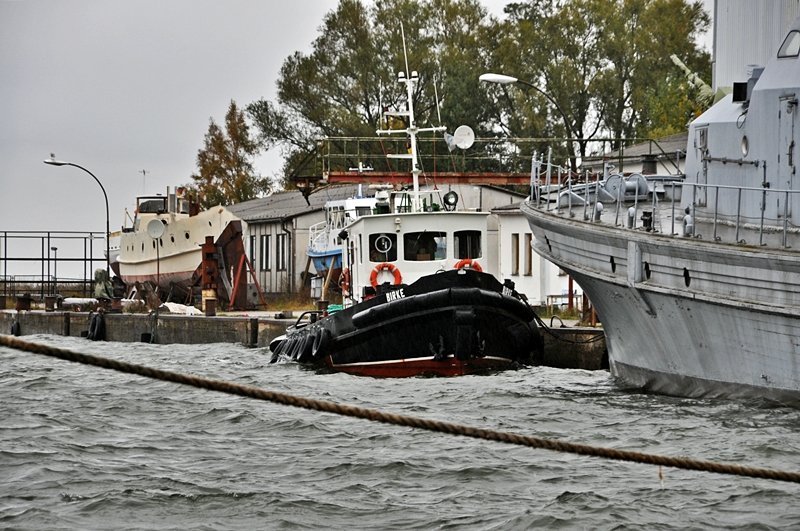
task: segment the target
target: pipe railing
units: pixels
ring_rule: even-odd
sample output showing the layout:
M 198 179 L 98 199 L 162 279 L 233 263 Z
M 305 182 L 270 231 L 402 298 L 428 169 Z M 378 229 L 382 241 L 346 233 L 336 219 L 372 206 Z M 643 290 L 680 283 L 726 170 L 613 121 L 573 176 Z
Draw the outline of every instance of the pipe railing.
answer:
M 765 234 L 779 230 L 781 234 L 780 247 L 790 248 L 789 232 L 800 232 L 800 228 L 790 226 L 790 202 L 798 197 L 800 190 L 776 189 L 760 186 L 753 187 L 732 185 L 695 183 L 669 178 L 659 177 L 665 191 L 670 190 L 671 218 L 671 228 L 669 234 L 700 238 L 704 235 L 698 231 L 697 214 L 701 214 L 704 224 L 710 225 L 710 241 L 721 242 L 720 226 L 725 225 L 732 227 L 734 234 L 733 243 L 748 243 L 740 237 L 744 229 L 758 232 L 758 246 L 766 246 Z M 580 197 L 583 218 L 590 222 L 602 222 L 595 215 L 603 176 L 599 173 L 586 174 L 581 180 L 579 189 L 571 176 L 566 182 L 562 181 L 562 172 L 570 170 L 562 166 L 546 162 L 542 159 L 534 160 L 531 182 L 533 189 L 528 201 L 537 208 L 575 217 L 573 197 Z M 662 201 L 650 186 L 650 202 L 640 202 L 636 192 L 627 216 L 633 223 L 619 223 L 620 205 L 627 203 L 617 196 L 613 225 L 629 229 L 640 229 L 639 217 L 642 211 L 649 208 L 652 213 L 652 230 L 658 228 L 663 220 L 656 214 Z M 692 198 L 688 204 L 689 212 L 695 220 L 691 225 L 689 234 L 675 232 L 675 220 L 687 218 L 675 213 L 676 191 L 679 187 L 682 191 L 690 187 Z M 736 214 L 724 214 L 720 212 L 720 192 L 735 194 Z M 759 212 L 757 216 L 747 216 L 741 211 L 748 198 L 757 203 Z M 773 217 L 768 216 L 766 206 L 773 203 L 776 198 L 783 203 Z M 566 191 L 567 205 L 562 207 L 561 195 Z M 713 197 L 713 203 L 698 199 L 700 197 Z M 553 174 L 557 175 L 556 183 L 552 183 Z M 590 201 L 592 216 L 589 215 Z M 652 177 L 648 182 L 653 183 Z

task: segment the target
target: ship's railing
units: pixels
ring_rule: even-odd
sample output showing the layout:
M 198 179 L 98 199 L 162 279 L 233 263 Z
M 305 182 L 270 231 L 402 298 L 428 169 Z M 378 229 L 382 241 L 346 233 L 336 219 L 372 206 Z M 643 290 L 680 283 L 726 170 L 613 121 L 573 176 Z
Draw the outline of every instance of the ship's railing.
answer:
M 657 157 L 678 169 L 672 159 L 655 140 L 642 138 L 606 138 L 590 139 L 539 137 L 477 137 L 468 149 L 460 149 L 453 146 L 451 150 L 442 136 L 417 136 L 418 158 L 421 169 L 427 173 L 448 172 L 497 173 L 530 173 L 532 155 L 555 144 L 562 145 L 569 142 L 591 144 L 598 155 L 586 155 L 581 158 L 583 164 L 599 163 L 612 159 L 622 172 L 625 164 L 641 162 L 643 156 Z M 383 137 L 326 137 L 318 140 L 316 148 L 316 166 L 312 173 L 325 175 L 331 172 L 396 172 L 408 171 L 408 163 L 392 156 L 409 153 L 408 138 Z M 646 144 L 645 154 L 625 155 L 625 146 L 633 143 Z M 618 150 L 610 153 L 611 146 L 620 146 Z
M 800 203 L 800 190 L 776 189 L 765 186 L 755 187 L 687 182 L 672 176 L 644 176 L 648 184 L 648 191 L 644 196 L 637 193 L 631 198 L 621 195 L 623 187 L 618 187 L 618 197 L 604 190 L 610 176 L 597 172 L 571 172 L 568 168 L 540 160 L 535 160 L 531 180 L 531 194 L 529 200 L 536 208 L 574 217 L 579 213 L 587 222 L 600 223 L 602 214 L 605 210 L 604 203 L 614 204 L 614 225 L 633 230 L 643 228 L 674 236 L 703 238 L 704 234 L 699 231 L 698 220 L 710 228 L 710 241 L 722 242 L 721 227 L 730 227 L 733 236 L 732 243 L 747 243 L 741 236 L 744 231 L 757 232 L 759 246 L 768 245 L 765 234 L 780 232 L 780 247 L 791 247 L 789 235 L 800 231 L 789 222 L 791 202 Z M 720 204 L 720 192 L 729 192 L 736 196 L 736 214 L 729 214 L 729 206 L 723 214 Z M 742 212 L 744 204 L 759 204 L 759 217 L 747 216 Z M 666 213 L 670 221 L 669 233 L 663 225 L 664 217 L 657 215 L 664 203 L 669 203 L 670 210 Z M 780 216 L 767 217 L 767 204 L 782 204 Z M 691 189 L 691 201 L 685 200 L 686 208 L 681 210 L 680 202 L 687 189 Z M 639 174 L 633 174 L 625 179 L 640 178 Z
M 774 231 L 777 226 L 781 233 L 781 247 L 786 248 L 790 247 L 789 234 L 797 232 L 797 228 L 789 224 L 790 212 L 790 204 L 797 201 L 800 190 L 775 189 L 764 186 L 758 187 L 693 183 L 685 183 L 682 185 L 692 187 L 692 199 L 688 215 L 693 215 L 695 220 L 697 207 L 704 207 L 701 212 L 710 217 L 713 241 L 722 241 L 719 232 L 720 225 L 729 224 L 734 227 L 734 242 L 745 243 L 741 236 L 742 231 L 757 231 L 759 236 L 758 245 L 765 246 L 765 233 Z M 736 194 L 736 215 L 720 214 L 719 199 L 721 191 L 729 191 Z M 776 200 L 775 205 L 782 201 L 780 219 L 767 217 L 767 206 L 772 200 Z M 759 216 L 755 219 L 743 214 L 743 204 L 758 204 Z M 695 237 L 702 236 L 697 233 L 696 224 L 692 222 L 690 235 Z M 702 195 L 706 195 L 702 202 L 697 198 Z M 709 204 L 713 198 L 713 209 Z M 747 198 L 755 196 L 755 200 Z M 757 224 L 757 229 L 752 226 Z
M 309 229 L 309 250 L 322 251 L 328 250 L 329 245 L 328 230 L 328 221 L 323 221 L 312 225 Z
M 662 219 L 653 216 L 660 204 L 659 193 L 650 193 L 659 186 L 661 195 L 671 203 L 673 211 L 671 233 L 675 233 L 674 220 L 675 203 L 680 199 L 682 181 L 674 176 L 643 176 L 639 174 L 632 174 L 626 177 L 619 174 L 608 175 L 608 165 L 604 172 L 586 170 L 575 172 L 563 166 L 544 161 L 543 157 L 534 157 L 530 186 L 532 191 L 530 198 L 537 208 L 576 217 L 576 208 L 585 221 L 600 222 L 605 203 L 612 203 L 614 207 L 614 225 L 634 229 L 643 227 L 647 230 L 661 229 Z M 618 179 L 617 191 L 609 192 L 604 185 L 609 177 Z M 627 194 L 625 186 L 631 184 L 632 192 Z M 639 180 L 646 182 L 647 187 L 642 189 Z M 555 201 L 551 200 L 555 195 Z

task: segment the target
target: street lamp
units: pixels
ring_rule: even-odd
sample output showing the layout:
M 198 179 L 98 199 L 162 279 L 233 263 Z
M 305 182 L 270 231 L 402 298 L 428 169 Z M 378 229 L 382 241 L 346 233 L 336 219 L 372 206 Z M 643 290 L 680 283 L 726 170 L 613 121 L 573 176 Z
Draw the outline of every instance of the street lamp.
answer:
M 554 98 L 537 86 L 529 82 L 508 75 L 492 73 L 486 73 L 479 76 L 479 80 L 483 82 L 505 85 L 516 83 L 533 89 L 541 94 L 556 107 L 563 120 L 568 135 L 573 138 L 577 138 L 582 150 L 582 142 L 579 135 L 575 134 L 572 123 L 565 112 Z M 574 172 L 576 168 L 575 154 L 571 154 L 570 158 L 571 164 L 571 168 Z M 572 144 L 569 142 L 569 150 L 574 153 Z
M 58 248 L 54 246 L 50 248 L 54 253 L 54 290 L 54 295 L 58 293 L 57 286 L 57 254 Z
M 82 170 L 90 175 L 97 183 L 100 187 L 104 195 L 106 212 L 106 265 L 107 275 L 110 280 L 110 222 L 108 198 L 105 189 L 99 179 L 91 172 L 87 169 L 75 163 L 56 160 L 54 154 L 51 153 L 50 159 L 46 159 L 42 162 L 46 164 L 56 166 L 71 166 Z
M 507 75 L 491 73 L 486 73 L 479 76 L 479 81 L 504 85 L 517 83 L 533 89 L 537 91 L 550 101 L 557 109 L 563 120 L 568 133 L 572 136 L 575 136 L 573 132 L 573 127 L 567 115 L 555 99 L 547 93 L 532 83 Z

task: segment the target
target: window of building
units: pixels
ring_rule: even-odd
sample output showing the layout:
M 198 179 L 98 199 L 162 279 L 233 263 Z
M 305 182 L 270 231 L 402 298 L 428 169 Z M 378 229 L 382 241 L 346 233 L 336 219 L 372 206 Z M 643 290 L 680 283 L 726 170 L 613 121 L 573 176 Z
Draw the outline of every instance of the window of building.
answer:
M 408 261 L 423 261 L 440 260 L 446 257 L 446 232 L 423 231 L 421 232 L 413 232 L 404 234 L 404 259 Z
M 395 233 L 377 233 L 369 235 L 369 256 L 371 262 L 393 262 L 397 260 L 397 238 Z
M 260 271 L 266 271 L 270 269 L 270 235 L 263 234 L 261 235 L 260 250 Z
M 532 276 L 532 234 L 527 232 L 524 236 L 524 275 L 528 276 Z
M 286 245 L 287 241 L 286 234 L 278 234 L 276 237 L 276 269 L 282 271 L 286 270 L 286 256 L 287 252 Z
M 512 233 L 511 238 L 511 275 L 519 275 L 519 233 Z
M 255 235 L 251 235 L 249 239 L 249 254 L 250 264 L 254 263 L 257 255 L 256 254 L 256 237 Z
M 457 259 L 473 259 L 482 257 L 481 240 L 481 231 L 466 230 L 464 231 L 456 231 L 454 234 L 454 257 Z

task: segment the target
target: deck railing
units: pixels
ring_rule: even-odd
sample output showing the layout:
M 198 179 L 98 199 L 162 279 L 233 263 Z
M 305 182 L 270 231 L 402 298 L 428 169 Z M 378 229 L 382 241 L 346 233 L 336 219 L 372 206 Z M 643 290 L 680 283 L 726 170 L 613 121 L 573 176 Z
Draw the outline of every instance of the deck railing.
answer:
M 800 233 L 800 229 L 790 223 L 790 203 L 800 204 L 800 190 L 776 189 L 763 186 L 758 187 L 686 182 L 671 176 L 643 176 L 649 184 L 649 192 L 645 200 L 638 194 L 630 201 L 622 201 L 618 198 L 604 201 L 615 204 L 614 225 L 633 230 L 645 226 L 665 234 L 662 217 L 656 215 L 662 202 L 669 201 L 671 210 L 669 216 L 671 223 L 669 235 L 676 236 L 703 238 L 698 228 L 697 220 L 710 227 L 710 241 L 721 242 L 720 227 L 724 225 L 733 228 L 733 243 L 747 244 L 741 236 L 744 231 L 757 232 L 759 246 L 766 246 L 765 233 L 781 232 L 780 247 L 791 248 L 789 234 Z M 538 208 L 574 217 L 579 213 L 587 222 L 602 223 L 598 210 L 604 211 L 602 198 L 603 183 L 608 176 L 597 172 L 571 173 L 568 168 L 540 160 L 535 161 L 531 181 L 532 194 L 529 199 Z M 736 214 L 720 211 L 720 192 L 729 191 L 736 195 Z M 685 202 L 689 211 L 675 212 L 678 201 L 687 188 L 691 190 L 691 202 Z M 742 213 L 744 204 L 758 204 L 759 217 L 746 216 Z M 768 217 L 766 204 L 782 204 L 781 211 L 774 217 Z M 653 193 L 659 184 L 665 199 L 660 199 L 658 193 Z M 681 220 L 681 230 L 676 231 L 676 220 Z M 567 198 L 566 205 L 562 205 L 562 195 Z
M 431 137 L 417 136 L 418 158 L 422 170 L 427 173 L 455 172 L 488 173 L 529 173 L 531 169 L 531 158 L 533 154 L 548 146 L 570 142 L 581 142 L 597 147 L 596 151 L 600 155 L 586 155 L 581 159 L 584 164 L 612 160 L 623 170 L 625 163 L 641 161 L 643 155 L 655 156 L 677 168 L 673 159 L 654 139 L 632 138 L 570 139 L 546 137 L 477 137 L 470 148 L 464 150 L 454 147 L 451 151 L 441 136 Z M 408 163 L 390 156 L 408 153 L 407 138 L 384 137 L 327 137 L 318 140 L 315 174 L 325 175 L 330 172 L 356 171 L 394 172 L 408 171 Z M 630 156 L 625 154 L 625 146 L 633 143 L 643 143 L 647 145 L 645 152 Z M 608 155 L 608 147 L 613 145 L 622 146 L 618 151 Z

